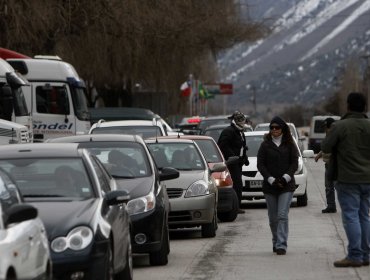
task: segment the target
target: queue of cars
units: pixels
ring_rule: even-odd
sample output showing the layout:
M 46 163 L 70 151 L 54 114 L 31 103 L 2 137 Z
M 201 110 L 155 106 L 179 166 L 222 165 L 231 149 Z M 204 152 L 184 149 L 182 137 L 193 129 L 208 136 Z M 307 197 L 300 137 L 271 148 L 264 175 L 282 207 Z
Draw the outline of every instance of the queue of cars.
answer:
M 89 135 L 84 135 L 56 138 L 42 144 L 25 144 L 0 147 L 0 232 L 11 232 L 15 245 L 30 246 L 32 242 L 21 234 L 33 230 L 37 232 L 32 238 L 38 238 L 39 247 L 26 250 L 29 259 L 38 260 L 33 263 L 20 263 L 8 254 L 0 233 L 0 257 L 10 261 L 0 263 L 0 279 L 26 279 L 53 275 L 53 279 L 133 279 L 132 253 L 149 254 L 150 265 L 167 265 L 170 251 L 169 229 L 198 228 L 203 238 L 216 237 L 218 222 L 232 222 L 237 218 L 238 203 L 227 166 L 238 160 L 238 156 L 225 160 L 217 145 L 217 137 L 170 131 L 159 117 L 150 120 L 99 121 L 92 125 Z M 256 155 L 266 130 L 253 132 L 251 127 L 246 126 L 245 134 L 248 146 L 249 166 L 243 168 L 243 200 L 263 199 L 263 194 L 260 187 L 263 180 L 256 167 Z M 307 170 L 305 166 L 306 157 L 313 157 L 313 151 L 301 151 L 299 162 L 299 167 L 295 175 L 297 184 L 296 196 L 298 206 L 307 206 Z M 202 128 L 203 134 L 216 128 L 220 131 L 231 121 L 224 117 L 209 120 L 223 123 Z M 37 255 L 33 255 L 33 250 L 37 250 Z M 25 251 L 18 248 L 20 254 Z

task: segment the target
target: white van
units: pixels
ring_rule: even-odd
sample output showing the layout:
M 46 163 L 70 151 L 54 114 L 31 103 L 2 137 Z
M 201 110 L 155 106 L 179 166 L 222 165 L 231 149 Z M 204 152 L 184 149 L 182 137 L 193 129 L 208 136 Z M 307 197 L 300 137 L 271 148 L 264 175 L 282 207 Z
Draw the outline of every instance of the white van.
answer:
M 321 116 L 313 116 L 311 120 L 310 127 L 309 138 L 308 149 L 312 150 L 316 153 L 318 153 L 321 149 L 321 143 L 323 139 L 324 139 L 326 135 L 325 131 L 325 127 L 324 123 L 325 119 L 329 118 L 330 117 L 337 121 L 341 118 L 340 116 L 330 115 L 325 115 Z
M 42 142 L 50 138 L 82 134 L 86 134 L 90 128 L 90 116 L 88 110 L 88 103 L 86 95 L 86 88 L 84 83 L 72 65 L 63 61 L 59 57 L 53 56 L 36 56 L 39 58 L 23 58 L 7 59 L 7 61 L 27 79 L 31 86 L 24 89 L 27 105 L 30 109 L 33 120 L 34 142 Z
M 11 129 L 11 122 L 19 124 L 20 126 L 14 126 L 15 131 L 16 130 L 23 126 L 26 128 L 28 135 L 27 137 L 28 141 L 32 142 L 33 135 L 32 130 L 32 119 L 29 112 L 24 95 L 23 90 L 29 86 L 28 81 L 14 70 L 11 65 L 4 60 L 0 58 L 0 118 L 7 121 L 2 128 L 7 129 Z M 1 137 L 6 136 L 2 132 Z

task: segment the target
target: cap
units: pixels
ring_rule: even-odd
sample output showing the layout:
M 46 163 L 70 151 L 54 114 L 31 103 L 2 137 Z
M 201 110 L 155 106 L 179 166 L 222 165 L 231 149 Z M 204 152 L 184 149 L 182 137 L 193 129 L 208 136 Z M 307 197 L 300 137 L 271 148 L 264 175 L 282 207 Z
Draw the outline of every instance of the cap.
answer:
M 235 111 L 232 115 L 228 117 L 228 119 L 232 119 L 236 121 L 237 122 L 241 122 L 246 120 L 246 116 L 242 113 L 239 111 Z

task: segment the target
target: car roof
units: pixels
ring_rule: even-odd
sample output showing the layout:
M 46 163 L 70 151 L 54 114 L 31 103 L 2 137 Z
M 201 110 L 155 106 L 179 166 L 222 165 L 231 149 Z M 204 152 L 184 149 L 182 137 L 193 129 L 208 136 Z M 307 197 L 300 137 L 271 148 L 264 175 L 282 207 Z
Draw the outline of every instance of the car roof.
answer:
M 155 126 L 155 124 L 153 124 L 153 120 L 121 120 L 117 121 L 104 121 L 97 123 L 96 123 L 92 126 L 97 127 L 104 127 L 123 126 Z M 158 121 L 157 126 L 160 126 L 160 124 Z
M 172 135 L 170 136 L 157 137 L 160 138 L 170 138 L 183 139 L 200 140 L 213 140 L 213 138 L 209 136 L 203 135 L 179 135 L 181 136 L 174 135 Z
M 264 136 L 266 133 L 266 131 L 248 131 L 243 133 L 245 134 L 243 135 L 248 136 Z
M 0 146 L 0 158 L 31 158 L 56 157 L 80 157 L 82 152 L 78 147 L 78 143 L 31 143 L 29 144 L 22 144 L 4 145 Z
M 221 128 L 225 128 L 231 125 L 229 124 L 231 123 L 226 123 L 222 124 L 216 124 L 209 126 L 204 129 L 205 131 L 208 130 L 212 130 Z
M 190 139 L 179 138 L 175 137 L 168 137 L 167 136 L 163 137 L 151 138 L 145 139 L 146 144 L 147 143 L 182 143 L 194 143 L 194 141 Z
M 229 118 L 231 114 L 229 115 L 222 115 L 208 116 L 204 117 L 201 121 L 211 120 L 224 119 L 228 119 L 228 116 Z
M 120 134 L 86 134 L 84 135 L 80 135 L 70 136 L 55 138 L 48 140 L 48 143 L 64 143 L 85 142 L 97 142 L 102 141 L 100 142 L 107 141 L 114 142 L 118 141 L 129 142 L 138 142 L 143 143 L 143 142 L 142 138 L 138 135 Z
M 267 126 L 267 127 L 271 124 L 269 123 L 260 123 L 255 126 L 256 127 L 262 127 Z M 288 122 L 287 121 L 287 125 L 295 127 L 294 123 Z
M 99 119 L 110 120 L 151 120 L 156 117 L 155 113 L 148 109 L 143 108 L 131 107 L 102 107 L 100 108 L 89 108 L 90 113 L 92 121 L 98 121 Z

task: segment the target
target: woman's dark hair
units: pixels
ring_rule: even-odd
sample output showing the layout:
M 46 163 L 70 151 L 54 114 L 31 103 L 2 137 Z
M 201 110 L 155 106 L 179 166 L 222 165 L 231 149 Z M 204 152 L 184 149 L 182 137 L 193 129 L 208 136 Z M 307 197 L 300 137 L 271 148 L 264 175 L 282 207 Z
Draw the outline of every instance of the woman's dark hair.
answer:
M 270 127 L 272 124 L 276 124 L 280 126 L 282 130 L 283 135 L 282 138 L 282 142 L 286 142 L 293 143 L 294 141 L 294 140 L 291 134 L 289 127 L 285 121 L 280 117 L 279 116 L 275 116 L 271 121 L 270 123 Z M 271 130 L 269 134 L 270 136 L 271 134 Z

